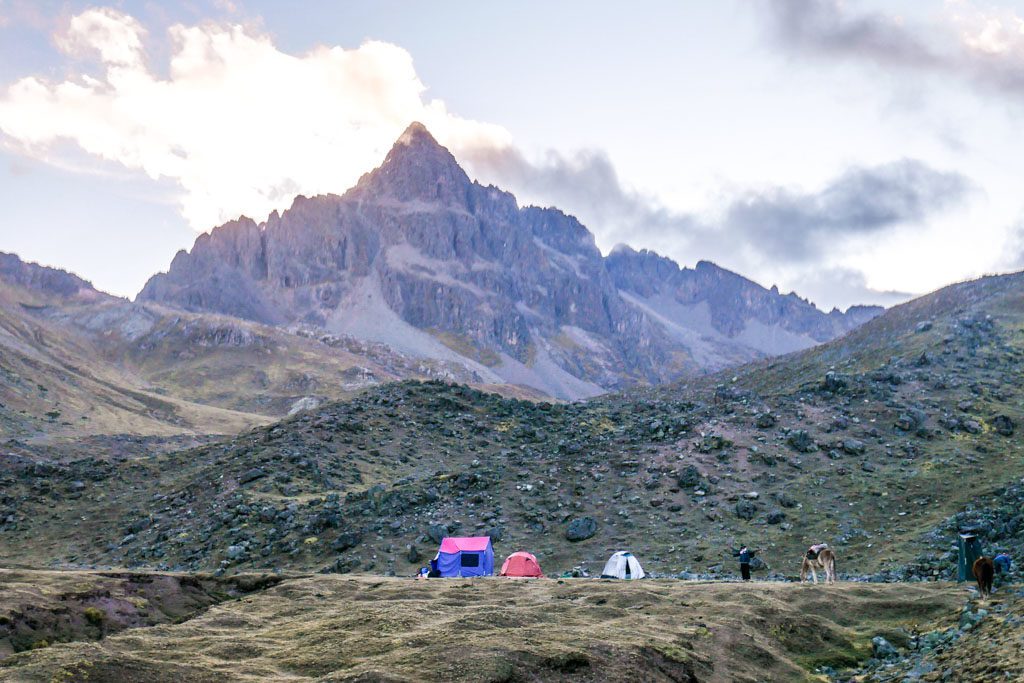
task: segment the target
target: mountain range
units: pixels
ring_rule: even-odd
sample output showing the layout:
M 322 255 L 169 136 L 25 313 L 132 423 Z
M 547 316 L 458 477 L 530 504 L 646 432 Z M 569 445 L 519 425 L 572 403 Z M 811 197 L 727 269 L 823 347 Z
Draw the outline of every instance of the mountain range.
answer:
M 795 294 L 783 295 L 705 261 L 684 269 L 668 258 L 622 246 L 603 257 L 592 234 L 574 218 L 553 208 L 519 207 L 513 195 L 472 182 L 453 157 L 420 124 L 412 124 L 380 165 L 343 196 L 297 197 L 291 208 L 259 225 L 244 217 L 199 236 L 190 252 L 178 252 L 167 272 L 153 276 L 133 302 L 105 294 L 75 275 L 0 253 L 0 425 L 6 434 L 33 444 L 131 434 L 154 440 L 153 448 L 175 447 L 214 435 L 231 433 L 380 384 L 405 379 L 457 381 L 513 397 L 579 399 L 634 385 L 654 385 L 808 347 L 832 339 L 880 313 L 880 308 L 860 307 L 825 314 Z
M 521 207 L 510 193 L 471 181 L 452 155 L 416 122 L 403 133 L 380 166 L 342 196 L 297 197 L 291 208 L 259 224 L 244 217 L 202 235 L 189 252 L 178 252 L 167 271 L 152 277 L 136 299 L 198 312 L 212 312 L 275 326 L 305 326 L 386 345 L 398 352 L 464 366 L 478 383 L 523 385 L 560 399 L 584 398 L 635 384 L 655 384 L 813 345 L 842 334 L 880 313 L 879 307 L 855 307 L 826 314 L 794 294 L 782 295 L 706 261 L 689 270 L 658 254 L 620 246 L 604 258 L 592 234 L 575 218 L 553 208 Z

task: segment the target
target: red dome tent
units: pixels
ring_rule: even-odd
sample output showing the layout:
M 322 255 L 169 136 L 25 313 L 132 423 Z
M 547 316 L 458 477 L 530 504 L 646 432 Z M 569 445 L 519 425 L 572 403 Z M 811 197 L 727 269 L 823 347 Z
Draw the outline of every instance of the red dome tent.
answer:
M 542 578 L 544 576 L 536 557 L 528 552 L 520 551 L 512 554 L 506 559 L 502 567 L 499 575 L 507 577 L 538 577 Z

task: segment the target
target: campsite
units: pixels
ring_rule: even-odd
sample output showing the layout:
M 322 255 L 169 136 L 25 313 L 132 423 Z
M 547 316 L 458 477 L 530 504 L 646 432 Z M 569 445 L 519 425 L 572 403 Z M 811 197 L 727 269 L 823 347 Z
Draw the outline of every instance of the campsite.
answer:
M 0 683 L 1024 683 L 1024 13 L 1024 0 L 534 1 L 0 0 Z

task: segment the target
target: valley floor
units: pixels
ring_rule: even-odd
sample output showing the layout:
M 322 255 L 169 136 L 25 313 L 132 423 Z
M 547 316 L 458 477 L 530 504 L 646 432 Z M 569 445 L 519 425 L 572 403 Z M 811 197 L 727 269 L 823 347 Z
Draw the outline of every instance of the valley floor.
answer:
M 37 643 L 36 648 L 0 657 L 0 681 L 403 681 L 407 680 L 524 681 L 779 681 L 828 680 L 820 668 L 853 669 L 872 657 L 872 638 L 881 635 L 900 649 L 928 634 L 955 631 L 971 591 L 950 583 L 804 585 L 768 582 L 741 583 L 652 580 L 630 583 L 586 579 L 546 580 L 415 580 L 351 575 L 295 576 L 276 583 L 271 577 L 235 577 L 219 587 L 210 576 L 16 570 L 0 572 L 0 631 L 22 629 L 30 612 L 35 624 L 53 623 L 52 614 L 81 627 L 77 633 L 65 629 L 63 638 L 75 642 Z M 168 586 L 177 603 L 195 579 L 210 600 L 196 600 L 193 614 L 177 613 L 177 621 L 105 634 L 104 623 L 125 622 L 125 610 L 173 601 L 150 584 L 148 599 L 138 599 L 138 586 L 152 580 Z M 975 648 L 980 681 L 1012 666 L 1013 646 L 986 649 L 984 642 Z M 1002 623 L 1019 629 L 1001 638 L 1020 638 L 1020 606 L 1010 589 L 990 601 L 1001 605 Z M 948 667 L 956 651 L 950 647 L 942 653 Z M 105 606 L 80 619 L 88 604 Z M 78 597 L 71 601 L 61 592 L 71 590 Z M 128 603 L 118 597 L 136 593 Z

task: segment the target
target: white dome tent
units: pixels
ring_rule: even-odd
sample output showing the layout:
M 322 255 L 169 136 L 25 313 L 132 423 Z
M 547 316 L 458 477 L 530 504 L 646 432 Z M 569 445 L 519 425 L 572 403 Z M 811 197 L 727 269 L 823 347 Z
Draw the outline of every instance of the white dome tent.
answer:
M 607 561 L 600 578 L 627 579 L 644 579 L 645 573 L 636 557 L 627 551 L 617 551 Z

